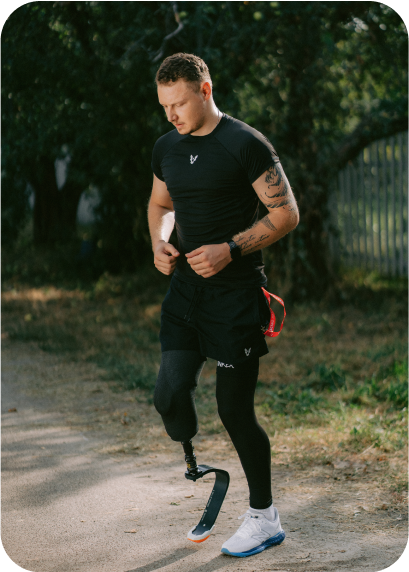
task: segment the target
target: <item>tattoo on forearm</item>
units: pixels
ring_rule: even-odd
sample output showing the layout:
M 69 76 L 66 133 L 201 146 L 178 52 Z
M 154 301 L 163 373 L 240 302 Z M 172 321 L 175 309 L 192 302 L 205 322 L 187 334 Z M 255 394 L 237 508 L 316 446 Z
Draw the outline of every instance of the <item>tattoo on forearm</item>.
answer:
M 254 245 L 256 245 L 262 242 L 266 239 L 268 239 L 270 235 L 268 234 L 263 234 L 265 235 L 261 235 L 254 243 Z
M 269 229 L 275 231 L 277 230 L 273 223 L 271 221 L 268 216 L 265 216 L 264 218 L 260 220 L 261 223 Z
M 254 239 L 256 235 L 252 234 L 248 237 L 243 236 L 245 235 L 240 236 L 235 239 L 236 244 L 240 245 L 244 241 L 250 241 Z
M 254 237 L 254 235 L 246 239 L 242 239 L 241 241 L 235 241 L 239 246 L 241 251 L 243 252 L 252 245 Z
M 232 237 L 244 255 L 252 253 L 272 243 L 288 231 L 286 221 L 288 217 L 282 213 L 277 213 L 276 218 L 270 214 L 264 217 L 251 228 L 236 237 Z M 263 184 L 261 191 L 258 195 L 260 199 L 269 210 L 281 208 L 286 211 L 297 211 L 297 206 L 291 188 L 280 163 L 277 163 L 268 169 L 265 175 L 265 182 L 274 194 L 268 195 Z M 270 232 L 263 234 L 263 225 Z M 275 219 L 275 225 L 270 218 L 270 215 Z
M 264 240 L 269 238 L 271 236 L 268 234 L 263 234 L 260 236 L 255 240 L 254 241 L 255 237 L 253 234 L 251 239 L 249 238 L 240 244 L 240 248 L 243 254 L 248 254 L 254 251 L 259 250 L 260 246 L 259 248 L 260 243 L 264 242 Z M 237 239 L 235 242 L 237 243 Z

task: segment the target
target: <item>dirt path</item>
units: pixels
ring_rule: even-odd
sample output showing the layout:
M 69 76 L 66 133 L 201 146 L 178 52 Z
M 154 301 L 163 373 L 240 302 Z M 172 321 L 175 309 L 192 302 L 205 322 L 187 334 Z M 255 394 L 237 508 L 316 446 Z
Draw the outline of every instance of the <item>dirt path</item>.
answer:
M 239 524 L 236 519 L 247 509 L 245 479 L 241 467 L 225 441 L 217 437 L 197 439 L 200 462 L 216 464 L 230 472 L 232 483 L 213 535 L 204 543 L 196 546 L 186 539 L 186 533 L 199 519 L 212 485 L 210 481 L 191 483 L 183 478 L 184 466 L 179 446 L 168 441 L 151 404 L 123 395 L 114 394 L 98 377 L 94 366 L 73 363 L 43 352 L 34 345 L 6 342 L 3 348 L 2 417 L 3 422 L 2 491 L 2 542 L 10 558 L 22 568 L 38 572 L 137 572 L 290 571 L 343 571 L 354 572 L 383 570 L 398 560 L 406 545 L 407 533 L 404 514 L 382 502 L 379 491 L 371 482 L 342 480 L 333 468 L 317 466 L 303 472 L 273 465 L 274 496 L 287 537 L 282 545 L 247 559 L 237 559 L 220 554 L 221 543 L 233 533 Z M 125 413 L 130 409 L 138 420 L 131 440 L 122 438 L 129 429 Z

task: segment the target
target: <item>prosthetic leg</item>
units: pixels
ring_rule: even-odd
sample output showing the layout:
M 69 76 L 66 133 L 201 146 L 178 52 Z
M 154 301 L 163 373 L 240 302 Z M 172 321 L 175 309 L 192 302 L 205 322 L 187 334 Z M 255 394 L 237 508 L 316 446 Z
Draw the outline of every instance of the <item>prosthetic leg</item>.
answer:
M 214 524 L 218 515 L 227 492 L 230 480 L 229 473 L 224 470 L 211 467 L 207 465 L 197 465 L 192 441 L 182 443 L 185 454 L 185 460 L 187 464 L 187 469 L 185 473 L 185 477 L 190 480 L 196 481 L 206 475 L 213 472 L 216 476 L 213 488 L 199 523 L 188 532 L 187 538 L 195 542 L 203 542 L 209 537 L 214 528 Z

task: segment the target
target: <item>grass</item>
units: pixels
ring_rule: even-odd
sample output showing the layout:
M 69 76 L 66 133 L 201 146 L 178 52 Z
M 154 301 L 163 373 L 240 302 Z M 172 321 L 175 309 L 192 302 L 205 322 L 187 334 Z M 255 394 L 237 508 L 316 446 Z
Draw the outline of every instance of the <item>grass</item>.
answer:
M 403 280 L 387 280 L 373 275 L 365 277 L 358 273 L 344 274 L 341 284 L 344 300 L 336 305 L 325 302 L 289 306 L 283 332 L 279 337 L 269 341 L 270 353 L 262 359 L 256 401 L 258 418 L 269 434 L 272 444 L 273 462 L 301 468 L 316 465 L 336 467 L 340 463 L 361 467 L 346 470 L 344 478 L 374 478 L 400 496 L 406 491 L 408 370 L 407 349 L 407 283 Z M 105 273 L 95 280 L 46 279 L 46 271 L 39 274 L 42 280 L 32 279 L 29 262 L 24 260 L 24 273 L 16 262 L 15 268 L 8 264 L 3 285 L 3 339 L 35 344 L 45 351 L 63 355 L 72 360 L 94 365 L 100 379 L 109 383 L 114 402 L 117 394 L 126 392 L 147 403 L 152 403 L 152 395 L 160 360 L 159 330 L 160 326 L 160 306 L 170 280 L 148 266 L 135 274 L 118 277 Z M 209 360 L 205 365 L 197 395 L 197 402 L 202 435 L 211 438 L 225 432 L 217 415 L 215 396 L 215 362 Z M 41 258 L 35 258 L 34 266 L 38 267 Z

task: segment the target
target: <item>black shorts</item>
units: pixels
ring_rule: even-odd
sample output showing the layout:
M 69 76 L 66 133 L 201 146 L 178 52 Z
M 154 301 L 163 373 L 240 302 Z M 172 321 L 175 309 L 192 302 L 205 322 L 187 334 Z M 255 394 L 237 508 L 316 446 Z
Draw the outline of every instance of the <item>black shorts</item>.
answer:
M 177 350 L 194 350 L 202 355 L 227 364 L 243 363 L 252 357 L 261 357 L 269 352 L 263 332 L 268 328 L 270 317 L 269 307 L 261 287 L 234 288 L 209 286 L 196 286 L 180 280 L 173 275 L 170 286 L 162 305 L 160 339 L 162 351 Z

